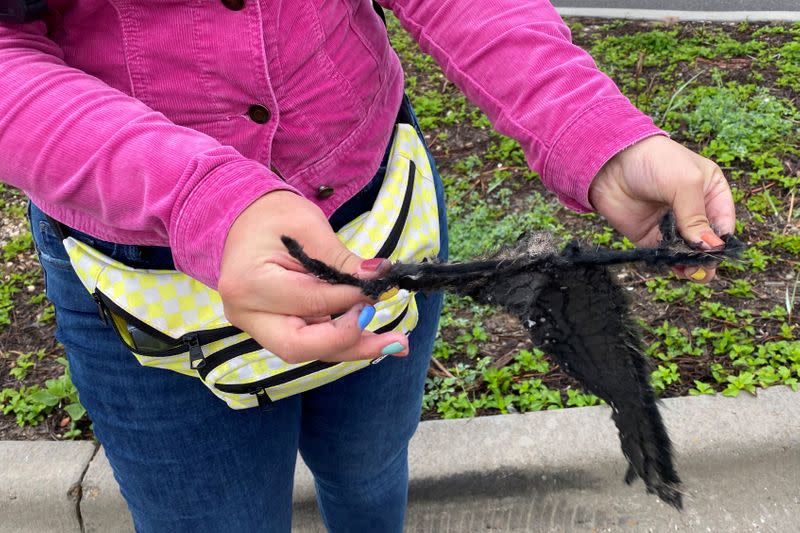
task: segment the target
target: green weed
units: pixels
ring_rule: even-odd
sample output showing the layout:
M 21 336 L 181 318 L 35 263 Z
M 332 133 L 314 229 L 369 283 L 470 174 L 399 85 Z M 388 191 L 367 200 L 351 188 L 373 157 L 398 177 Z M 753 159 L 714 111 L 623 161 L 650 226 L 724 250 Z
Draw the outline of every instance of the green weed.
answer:
M 723 166 L 728 166 L 738 161 L 750 164 L 755 169 L 750 175 L 751 184 L 764 180 L 775 180 L 786 186 L 792 185 L 793 179 L 785 175 L 781 157 L 796 150 L 791 144 L 791 138 L 797 138 L 797 125 L 800 115 L 791 102 L 772 96 L 767 89 L 753 85 L 727 83 L 714 86 L 704 86 L 695 88 L 682 98 L 677 113 L 678 120 L 685 121 L 687 138 L 703 146 L 701 153 Z M 752 205 L 764 213 L 768 208 L 775 211 L 776 200 L 766 192 L 762 201 L 767 205 Z
M 46 380 L 44 388 L 37 385 L 27 386 L 22 386 L 18 389 L 12 388 L 6 388 L 0 391 L 0 404 L 3 414 L 9 414 L 14 415 L 18 426 L 35 425 L 41 423 L 48 414 L 58 407 L 63 409 L 69 416 L 72 424 L 63 437 L 70 439 L 79 436 L 81 432 L 76 427 L 76 423 L 80 421 L 86 414 L 85 408 L 80 404 L 77 391 L 72 383 L 67 362 L 63 357 L 56 360 L 64 366 L 64 373 L 60 378 Z
M 30 352 L 21 354 L 17 357 L 13 366 L 8 373 L 18 381 L 23 381 L 27 376 L 29 370 L 35 367 L 36 363 L 42 360 L 46 354 L 44 349 L 41 349 L 36 352 Z
M 781 249 L 790 254 L 800 256 L 800 235 L 782 235 L 774 234 L 771 243 L 773 247 Z
M 24 231 L 24 232 L 14 237 L 3 247 L 2 258 L 5 262 L 10 261 L 15 258 L 20 254 L 24 252 L 29 252 L 33 251 L 33 245 L 32 236 L 29 231 Z

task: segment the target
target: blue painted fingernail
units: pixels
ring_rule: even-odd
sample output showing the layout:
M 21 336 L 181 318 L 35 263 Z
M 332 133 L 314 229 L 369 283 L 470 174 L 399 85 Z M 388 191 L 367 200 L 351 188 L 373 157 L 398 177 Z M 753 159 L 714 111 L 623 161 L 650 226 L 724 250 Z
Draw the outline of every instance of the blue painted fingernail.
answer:
M 393 355 L 401 352 L 405 349 L 403 345 L 399 342 L 395 342 L 384 347 L 381 351 L 381 355 Z
M 358 324 L 360 329 L 363 331 L 372 320 L 375 315 L 376 309 L 372 305 L 368 305 L 363 308 L 358 318 Z

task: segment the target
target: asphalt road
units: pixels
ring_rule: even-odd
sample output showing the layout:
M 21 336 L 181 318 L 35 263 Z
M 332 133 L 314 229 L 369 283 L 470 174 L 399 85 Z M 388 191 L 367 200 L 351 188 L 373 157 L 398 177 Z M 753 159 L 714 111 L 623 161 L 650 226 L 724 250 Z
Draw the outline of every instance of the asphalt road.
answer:
M 551 0 L 556 7 L 576 8 L 637 9 L 682 11 L 705 11 L 709 12 L 718 11 L 800 11 L 800 0 L 672 0 L 668 1 L 662 0 Z

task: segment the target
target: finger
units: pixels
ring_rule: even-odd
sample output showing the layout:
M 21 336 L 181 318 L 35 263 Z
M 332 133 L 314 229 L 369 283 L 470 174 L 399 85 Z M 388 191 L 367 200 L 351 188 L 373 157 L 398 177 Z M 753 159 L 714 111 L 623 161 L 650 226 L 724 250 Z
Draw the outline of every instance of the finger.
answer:
M 676 265 L 671 268 L 671 270 L 681 279 L 688 279 L 688 276 L 686 274 L 686 268 L 688 268 L 684 265 Z
M 721 234 L 732 234 L 735 229 L 735 209 L 729 185 L 718 165 L 711 163 L 709 167 L 705 168 L 706 177 L 694 180 L 694 186 L 681 187 L 676 191 L 673 203 L 673 208 L 680 233 L 689 242 L 697 245 L 703 249 L 710 249 L 723 246 L 724 242 L 719 238 L 713 227 Z
M 701 181 L 697 181 L 696 186 L 688 187 L 680 187 L 676 190 L 673 205 L 673 209 L 678 229 L 683 238 L 689 243 L 706 248 L 708 244 L 704 239 L 710 239 L 709 233 L 714 236 L 705 209 L 705 197 Z
M 253 278 L 220 284 L 219 289 L 224 302 L 236 302 L 236 309 L 230 311 L 271 313 L 298 317 L 313 316 L 322 316 L 343 313 L 358 303 L 367 303 L 371 300 L 357 287 L 346 285 L 333 285 L 322 281 L 309 274 L 286 270 L 274 264 L 268 264 L 263 266 Z
M 663 239 L 659 227 L 659 222 L 668 209 L 664 208 L 656 211 L 655 215 L 651 215 L 641 223 L 641 228 L 650 228 L 642 235 L 641 233 L 635 236 L 633 242 L 638 246 L 650 247 L 659 245 Z
M 408 354 L 408 338 L 400 332 L 391 332 L 378 335 L 361 329 L 358 320 L 363 307 L 359 305 L 335 320 L 314 324 L 308 324 L 299 317 L 264 313 L 252 313 L 238 326 L 246 331 L 263 346 L 285 361 L 292 363 L 299 363 L 313 360 L 336 361 L 344 361 L 375 358 L 381 355 L 391 355 L 402 356 Z
M 391 263 L 388 259 L 378 258 L 363 260 L 359 266 L 356 276 L 362 279 L 374 279 L 379 278 L 386 274 L 391 268 Z
M 355 254 L 342 244 L 334 234 L 324 236 L 324 241 L 317 245 L 311 245 L 306 252 L 311 257 L 319 260 L 333 267 L 342 272 L 353 275 L 357 273 L 364 259 Z
M 684 278 L 700 283 L 708 283 L 714 278 L 716 269 L 712 267 L 702 266 L 697 267 L 686 267 L 683 274 Z
M 306 273 L 307 271 L 300 262 L 293 257 L 287 252 L 279 252 L 270 257 L 269 262 L 279 266 L 286 270 L 290 270 L 296 272 Z
M 717 169 L 718 171 L 714 176 L 710 190 L 706 194 L 706 212 L 713 228 L 721 235 L 729 235 L 735 233 L 735 223 L 736 219 L 735 206 L 730 187 L 721 170 Z
M 324 315 L 326 316 L 312 317 L 300 317 L 308 324 L 316 324 L 326 322 L 331 320 L 331 316 L 329 315 Z
M 296 260 L 287 253 L 276 258 L 281 266 L 298 268 L 291 273 L 285 272 L 283 279 L 278 279 L 274 276 L 266 276 L 263 282 L 255 289 L 263 294 L 263 305 L 255 308 L 273 313 L 297 316 L 313 316 L 341 313 L 357 303 L 371 301 L 357 287 L 342 285 L 333 285 L 320 281 L 313 277 L 302 275 L 305 271 Z M 329 248 L 327 252 L 320 252 L 320 256 L 315 258 L 320 260 L 342 272 L 352 274 L 361 279 L 369 279 L 378 278 L 386 274 L 391 267 L 391 262 L 383 258 L 363 259 L 350 251 L 336 239 L 336 243 Z

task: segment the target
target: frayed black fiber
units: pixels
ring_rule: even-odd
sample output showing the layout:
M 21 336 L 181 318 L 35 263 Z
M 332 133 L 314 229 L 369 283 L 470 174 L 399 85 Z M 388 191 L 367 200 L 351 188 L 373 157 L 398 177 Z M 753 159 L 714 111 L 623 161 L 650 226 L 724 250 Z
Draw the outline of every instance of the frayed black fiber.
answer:
M 522 237 L 515 245 L 500 251 L 485 259 L 459 263 L 394 264 L 381 279 L 361 280 L 307 256 L 296 241 L 285 235 L 282 240 L 290 254 L 315 276 L 330 283 L 354 285 L 373 298 L 393 287 L 417 291 L 447 290 L 470 297 L 481 303 L 501 306 L 519 318 L 535 345 L 540 347 L 589 392 L 603 399 L 612 408 L 612 417 L 618 429 L 623 453 L 630 465 L 624 481 L 631 483 L 637 476 L 644 480 L 647 490 L 677 509 L 683 508 L 680 481 L 673 463 L 672 446 L 656 403 L 657 399 L 649 383 L 650 368 L 644 355 L 640 334 L 629 314 L 628 302 L 621 288 L 615 284 L 606 267 L 626 263 L 643 263 L 653 266 L 714 266 L 722 260 L 737 258 L 745 246 L 733 236 L 723 236 L 724 247 L 704 252 L 678 240 L 671 217 L 666 217 L 661 227 L 664 239 L 658 247 L 622 251 L 584 247 L 572 242 L 558 253 L 549 234 L 538 233 Z

